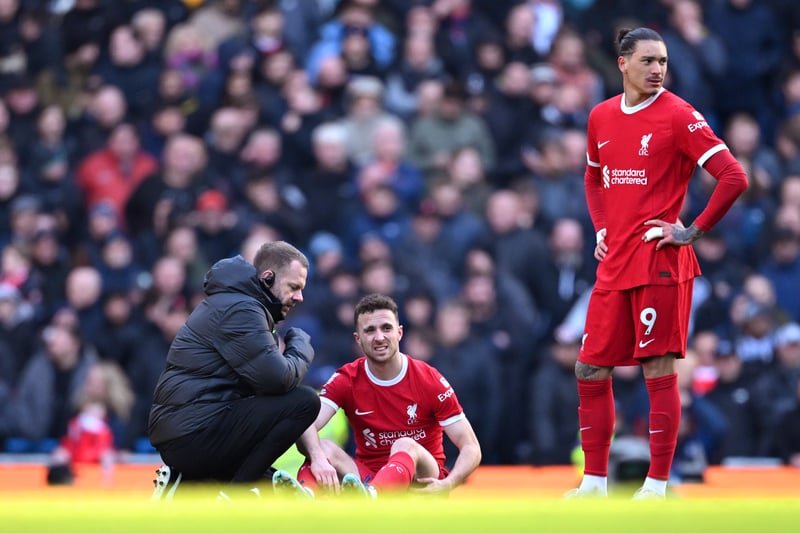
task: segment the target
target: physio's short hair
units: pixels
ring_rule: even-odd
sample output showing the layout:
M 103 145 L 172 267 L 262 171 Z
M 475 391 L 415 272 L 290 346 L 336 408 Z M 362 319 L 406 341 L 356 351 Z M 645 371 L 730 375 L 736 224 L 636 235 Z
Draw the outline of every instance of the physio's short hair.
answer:
M 292 245 L 284 241 L 272 241 L 264 244 L 259 248 L 252 263 L 259 274 L 267 270 L 271 270 L 276 271 L 288 266 L 291 262 L 295 260 L 301 263 L 306 270 L 310 266 L 307 257 L 300 251 Z
M 664 42 L 662 36 L 654 30 L 644 27 L 639 27 L 634 29 L 626 28 L 620 29 L 618 33 L 616 43 L 619 55 L 624 56 L 632 54 L 635 48 L 637 42 L 646 40 L 651 41 L 657 41 Z
M 372 293 L 361 298 L 355 306 L 354 315 L 354 324 L 357 324 L 359 316 L 363 314 L 370 313 L 380 310 L 389 310 L 399 319 L 398 307 L 395 301 L 389 296 L 376 293 Z

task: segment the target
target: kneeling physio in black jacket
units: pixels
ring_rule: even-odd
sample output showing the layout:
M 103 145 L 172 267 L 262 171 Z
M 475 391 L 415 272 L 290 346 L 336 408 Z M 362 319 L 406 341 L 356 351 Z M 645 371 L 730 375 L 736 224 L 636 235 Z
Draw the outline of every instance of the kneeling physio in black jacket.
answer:
M 157 471 L 154 499 L 166 492 L 170 498 L 181 481 L 204 481 L 230 483 L 251 483 L 263 478 L 274 461 L 292 445 L 317 416 L 320 404 L 316 391 L 300 385 L 314 356 L 309 335 L 299 328 L 289 328 L 284 337 L 285 349 L 281 353 L 275 326 L 296 305 L 302 301 L 307 278 L 308 260 L 300 251 L 285 241 L 262 244 L 251 265 L 241 256 L 220 260 L 207 273 L 204 284 L 205 298 L 192 313 L 174 338 L 167 356 L 166 365 L 156 387 L 149 422 L 149 438 L 166 464 Z

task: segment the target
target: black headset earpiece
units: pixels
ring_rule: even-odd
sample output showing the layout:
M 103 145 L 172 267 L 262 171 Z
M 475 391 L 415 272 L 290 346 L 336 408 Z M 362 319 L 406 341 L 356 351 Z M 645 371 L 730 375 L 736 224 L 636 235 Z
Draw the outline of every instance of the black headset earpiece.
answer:
M 267 274 L 262 278 L 264 283 L 266 287 L 270 288 L 273 286 L 275 278 L 274 277 L 274 273 L 270 272 Z

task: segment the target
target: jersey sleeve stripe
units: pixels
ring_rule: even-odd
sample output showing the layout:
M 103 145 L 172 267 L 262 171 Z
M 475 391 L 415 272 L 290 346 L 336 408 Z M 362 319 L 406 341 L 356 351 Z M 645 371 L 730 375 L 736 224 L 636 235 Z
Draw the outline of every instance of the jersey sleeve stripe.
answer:
M 466 418 L 463 412 L 459 414 L 442 421 L 439 421 L 439 425 L 443 427 L 449 426 L 450 425 Z
M 713 147 L 704 153 L 698 160 L 697 164 L 702 167 L 713 155 L 723 150 L 727 150 L 729 148 L 724 144 L 720 144 Z
M 321 403 L 324 403 L 334 409 L 334 411 L 338 411 L 339 407 L 336 403 L 329 399 L 323 396 L 320 396 L 320 399 Z
M 600 167 L 600 164 L 591 160 L 589 156 L 588 151 L 586 155 L 587 159 L 587 165 L 598 168 Z

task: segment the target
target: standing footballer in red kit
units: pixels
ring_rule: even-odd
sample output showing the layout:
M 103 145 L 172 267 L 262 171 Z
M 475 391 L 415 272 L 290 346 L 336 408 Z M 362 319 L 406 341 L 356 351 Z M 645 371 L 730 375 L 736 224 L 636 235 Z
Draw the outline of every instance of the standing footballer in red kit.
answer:
M 651 462 L 647 478 L 634 499 L 664 498 L 677 439 L 680 416 L 680 404 L 674 361 L 685 356 L 693 279 L 701 273 L 691 244 L 718 222 L 748 185 L 745 172 L 698 111 L 662 86 L 667 72 L 667 50 L 661 35 L 648 28 L 620 31 L 618 37 L 618 66 L 622 74 L 624 92 L 597 105 L 589 116 L 585 188 L 587 203 L 597 235 L 595 258 L 599 261 L 596 283 L 591 296 L 580 355 L 575 367 L 580 402 L 579 415 L 581 442 L 585 457 L 584 477 L 579 487 L 567 493 L 569 497 L 607 494 L 608 457 L 615 416 L 611 379 L 613 366 L 642 365 L 650 402 L 649 426 Z M 707 206 L 688 228 L 678 218 L 686 196 L 689 182 L 698 164 L 718 180 Z
M 315 487 L 320 485 L 338 490 L 338 480 L 328 475 L 330 464 L 342 478 L 341 489 L 370 495 L 387 490 L 405 490 L 414 482 L 420 486 L 417 490 L 423 492 L 441 492 L 451 490 L 464 481 L 480 462 L 481 454 L 477 438 L 459 403 L 453 388 L 437 370 L 425 363 L 403 354 L 398 348 L 402 333 L 396 303 L 388 296 L 372 294 L 360 299 L 355 308 L 355 340 L 366 355 L 339 368 L 320 391 L 321 409 L 316 421 L 300 439 L 299 446 L 309 459 L 297 474 L 297 482 L 287 473 L 278 470 L 272 480 L 276 488 L 286 487 L 312 494 Z M 319 439 L 318 434 L 339 408 L 343 409 L 354 434 L 356 447 L 355 460 L 333 442 Z M 445 467 L 443 433 L 459 448 L 459 454 L 450 472 Z

